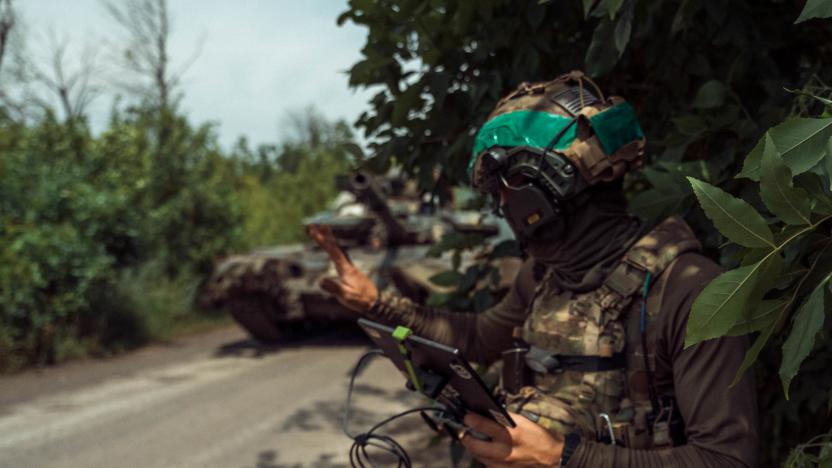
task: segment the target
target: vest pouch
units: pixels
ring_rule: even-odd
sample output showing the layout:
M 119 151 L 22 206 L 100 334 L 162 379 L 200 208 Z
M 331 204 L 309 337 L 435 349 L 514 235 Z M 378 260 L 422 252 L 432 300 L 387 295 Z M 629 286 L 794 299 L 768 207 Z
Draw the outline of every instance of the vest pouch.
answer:
M 507 401 L 507 409 L 524 416 L 553 433 L 562 436 L 569 433 L 576 433 L 589 440 L 597 440 L 598 416 L 586 408 L 556 396 L 547 395 L 532 386 L 522 387 L 519 393 L 508 396 Z
M 652 411 L 652 407 L 641 402 L 635 404 L 631 403 L 627 400 L 629 405 L 633 405 L 629 411 L 623 411 L 614 417 L 614 425 L 620 433 L 622 438 L 622 442 L 625 447 L 633 449 L 648 449 L 653 446 L 652 437 L 648 430 L 646 421 L 648 414 Z
M 526 356 L 529 350 L 524 347 L 516 347 L 507 350 L 502 353 L 502 359 L 503 363 L 502 372 L 502 387 L 507 393 L 514 394 L 520 392 L 521 388 L 529 384 L 530 380 L 529 371 L 526 365 Z

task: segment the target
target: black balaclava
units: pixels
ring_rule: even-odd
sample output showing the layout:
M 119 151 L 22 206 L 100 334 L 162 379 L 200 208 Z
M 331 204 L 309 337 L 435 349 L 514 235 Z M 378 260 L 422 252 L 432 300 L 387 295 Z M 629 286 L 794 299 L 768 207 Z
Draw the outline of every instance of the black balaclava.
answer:
M 580 293 L 597 289 L 630 247 L 645 232 L 642 223 L 627 212 L 621 181 L 599 184 L 588 189 L 579 204 L 575 202 L 565 204 L 565 228 L 562 233 L 556 233 L 543 227 L 535 236 L 526 243 L 526 250 L 535 261 L 552 269 L 552 279 L 560 289 Z

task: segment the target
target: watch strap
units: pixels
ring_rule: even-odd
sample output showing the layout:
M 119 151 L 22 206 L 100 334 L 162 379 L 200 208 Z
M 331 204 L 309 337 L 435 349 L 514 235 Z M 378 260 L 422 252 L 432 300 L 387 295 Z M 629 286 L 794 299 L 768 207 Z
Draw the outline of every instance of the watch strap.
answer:
M 574 453 L 581 440 L 579 433 L 572 433 L 566 434 L 561 458 L 559 467 L 566 467 L 571 457 Z

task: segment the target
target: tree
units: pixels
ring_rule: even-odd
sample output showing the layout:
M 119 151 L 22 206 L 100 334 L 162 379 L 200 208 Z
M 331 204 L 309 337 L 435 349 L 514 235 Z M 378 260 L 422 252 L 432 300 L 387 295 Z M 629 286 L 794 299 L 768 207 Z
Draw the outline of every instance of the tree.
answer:
M 11 0 L 2 0 L 0 3 L 0 72 L 2 72 L 2 66 L 10 38 L 11 31 L 15 25 L 16 20 L 16 16 L 12 6 Z
M 331 154 L 340 164 L 349 162 L 356 163 L 363 158 L 363 151 L 354 141 L 352 130 L 344 121 L 330 122 L 318 110 L 311 106 L 299 111 L 290 111 L 284 118 L 281 128 L 283 135 L 283 142 L 276 160 L 278 169 L 290 173 L 295 173 L 303 158 L 313 151 L 323 150 Z M 276 148 L 260 147 L 258 151 L 262 161 L 266 161 L 269 154 L 276 153 Z
M 124 43 L 120 50 L 121 56 L 116 60 L 122 72 L 128 73 L 127 79 L 120 79 L 117 84 L 131 94 L 150 101 L 157 109 L 169 109 L 178 99 L 178 88 L 182 75 L 199 55 L 199 47 L 192 57 L 177 67 L 173 65 L 169 50 L 172 31 L 172 23 L 167 6 L 166 0 L 128 0 L 121 2 L 105 2 L 106 8 L 111 17 L 121 28 L 124 35 Z
M 65 119 L 70 120 L 78 119 L 85 115 L 88 107 L 104 90 L 97 78 L 100 72 L 98 48 L 89 43 L 83 48 L 78 66 L 73 69 L 68 66 L 66 55 L 69 44 L 69 39 L 59 40 L 53 32 L 49 36 L 49 62 L 47 66 L 36 64 L 30 65 L 32 79 L 57 99 L 64 114 Z M 51 102 L 37 95 L 33 95 L 31 99 L 40 107 L 47 109 L 51 107 Z
M 9 81 L 14 82 L 20 81 L 22 74 L 21 58 L 19 53 L 14 54 L 15 45 L 19 45 L 20 20 L 14 8 L 11 0 L 0 0 L 0 110 L 5 118 L 13 115 L 21 121 L 25 113 L 25 104 L 14 97 L 7 89 L 4 83 Z
M 828 45 L 832 22 L 812 17 L 829 16 L 824 1 L 784 2 L 779 0 L 697 1 L 604 0 L 596 1 L 499 0 L 475 2 L 417 0 L 351 1 L 338 22 L 351 21 L 368 29 L 362 58 L 350 69 L 350 85 L 378 90 L 356 124 L 364 130 L 374 154 L 369 163 L 380 170 L 397 163 L 429 189 L 464 181 L 473 136 L 500 97 L 523 81 L 544 81 L 572 69 L 585 69 L 608 92 L 626 97 L 636 108 L 648 139 L 647 168 L 626 182 L 633 210 L 652 220 L 671 214 L 684 214 L 706 244 L 707 252 L 731 270 L 719 285 L 757 275 L 736 302 L 715 314 L 722 330 L 696 329 L 696 312 L 690 342 L 719 334 L 764 331 L 748 360 L 763 350 L 760 385 L 767 461 L 783 459 L 785 450 L 828 430 L 825 418 L 812 417 L 829 398 L 830 379 L 823 372 L 832 361 L 824 326 L 822 310 L 827 276 L 832 269 L 823 252 L 829 237 L 826 209 L 832 157 L 826 155 L 829 88 L 823 84 L 832 71 L 832 49 Z M 713 216 L 702 196 L 713 191 L 722 204 L 746 206 L 740 210 L 768 242 L 764 245 L 741 240 Z M 784 386 L 764 372 L 769 367 L 779 368 L 790 399 L 783 400 Z M 765 312 L 763 320 L 752 323 L 739 310 Z M 430 176 L 437 163 L 446 169 L 436 186 Z M 828 438 L 815 439 L 811 447 L 830 443 Z M 788 201 L 796 203 L 796 212 L 787 212 Z M 819 115 L 824 119 L 787 119 Z M 779 346 L 762 347 L 770 339 Z M 712 289 L 714 295 L 732 291 Z M 798 367 L 805 370 L 794 379 Z

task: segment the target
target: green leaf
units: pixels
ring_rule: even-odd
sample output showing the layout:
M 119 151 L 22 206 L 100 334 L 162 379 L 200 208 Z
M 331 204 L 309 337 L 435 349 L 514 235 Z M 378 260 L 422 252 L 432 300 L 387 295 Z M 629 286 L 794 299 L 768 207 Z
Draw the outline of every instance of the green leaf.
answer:
M 771 278 L 772 273 L 782 269 L 782 259 L 777 251 L 773 251 L 770 255 L 757 263 L 727 271 L 721 274 L 709 283 L 696 298 L 692 307 L 687 326 L 685 344 L 686 348 L 705 340 L 722 336 L 729 332 L 732 328 L 749 310 L 757 305 L 752 299 L 758 289 L 760 278 Z
M 807 0 L 805 5 L 799 16 L 795 22 L 795 24 L 814 18 L 827 18 L 832 17 L 832 1 L 828 0 Z
M 587 72 L 590 76 L 597 77 L 605 75 L 613 69 L 619 58 L 619 54 L 615 47 L 610 47 L 615 43 L 614 34 L 614 25 L 612 20 L 605 16 L 601 20 L 595 30 L 585 56 L 585 63 Z
M 772 233 L 762 217 L 753 207 L 742 199 L 736 198 L 720 189 L 707 183 L 694 178 L 687 177 L 705 213 L 715 226 L 725 237 L 738 244 L 749 248 L 768 247 L 774 247 Z
M 697 115 L 685 115 L 671 119 L 676 126 L 680 133 L 684 135 L 693 136 L 698 134 L 706 129 L 707 127 L 706 123 L 703 118 Z
M 631 36 L 633 13 L 633 5 L 631 2 L 616 22 L 614 33 L 615 46 L 620 56 L 625 51 Z
M 762 301 L 758 307 L 746 310 L 746 314 L 737 321 L 726 334 L 728 336 L 740 336 L 763 330 L 768 327 L 779 317 L 779 313 L 787 303 L 783 298 L 776 300 L 768 300 Z
M 457 284 L 458 292 L 466 293 L 473 288 L 476 284 L 479 274 L 480 270 L 478 265 L 472 265 L 467 268 L 465 273 L 461 279 Z
M 462 257 L 461 256 L 461 251 L 459 250 L 455 250 L 452 254 L 452 267 L 456 270 L 460 269 Z
M 582 0 L 584 14 L 584 18 L 588 18 L 595 4 L 595 0 Z
M 634 196 L 629 203 L 630 210 L 642 218 L 647 220 L 656 221 L 665 216 L 680 212 L 692 191 L 689 184 L 685 184 L 685 176 L 681 172 L 672 169 L 668 172 L 660 171 L 652 167 L 647 167 L 642 170 L 642 174 L 653 187 Z
M 522 253 L 515 239 L 507 239 L 495 245 L 489 255 L 489 260 L 494 260 L 506 257 L 520 257 Z
M 463 279 L 463 275 L 456 271 L 448 270 L 449 271 L 444 271 L 430 277 L 429 281 L 439 286 L 446 287 L 454 287 L 458 285 Z
M 710 80 L 701 86 L 696 95 L 693 101 L 693 107 L 700 109 L 707 109 L 719 107 L 724 103 L 729 91 L 728 87 L 720 81 L 716 80 Z
M 794 297 L 801 297 L 809 295 L 819 285 L 827 280 L 832 273 L 832 242 L 827 241 L 823 246 L 815 246 L 814 250 L 820 249 L 816 253 L 814 252 L 810 255 L 811 263 L 809 270 L 801 281 L 799 287 L 794 293 Z
M 831 136 L 827 143 L 827 151 L 823 161 L 824 165 L 824 169 L 829 182 L 828 190 L 832 190 L 832 138 Z
M 426 305 L 434 307 L 445 306 L 453 296 L 453 295 L 449 293 L 432 292 L 426 301 Z
M 663 191 L 663 189 L 649 189 L 636 195 L 630 200 L 629 205 L 630 211 L 636 214 L 643 219 L 655 221 L 662 217 L 672 213 L 678 212 L 688 194 L 680 192 Z
M 825 281 L 818 285 L 797 311 L 794 318 L 792 330 L 783 345 L 783 356 L 779 372 L 786 398 L 788 397 L 790 383 L 798 371 L 801 364 L 813 349 L 816 336 L 823 326 L 825 314 L 824 309 L 824 296 L 829 277 Z
M 808 172 L 795 177 L 794 182 L 804 189 L 811 195 L 813 204 L 812 211 L 824 215 L 832 215 L 832 193 L 825 187 L 822 178 L 817 174 Z
M 395 99 L 391 122 L 396 126 L 404 125 L 410 112 L 417 109 L 421 104 L 421 100 L 420 96 L 422 92 L 422 87 L 420 83 L 417 83 L 412 85 L 408 88 Z
M 826 145 L 832 133 L 832 118 L 813 119 L 809 118 L 792 118 L 772 128 L 768 132 L 773 140 L 785 163 L 791 170 L 793 175 L 803 174 L 817 164 L 826 154 L 827 150 Z M 748 178 L 755 181 L 759 181 L 760 164 L 766 139 L 762 137 L 745 159 L 742 171 L 735 177 L 740 178 Z
M 602 0 L 607 9 L 607 13 L 610 19 L 614 19 L 624 2 L 624 0 Z
M 809 217 L 811 206 L 811 202 L 806 191 L 793 187 L 791 170 L 784 164 L 770 135 L 767 133 L 764 137 L 765 143 L 762 160 L 760 176 L 760 193 L 764 203 L 772 213 L 788 224 L 795 225 L 811 224 Z
M 740 381 L 747 370 L 753 365 L 762 349 L 771 337 L 777 325 L 778 320 L 774 320 L 769 326 L 762 330 L 746 353 L 744 358 L 731 384 L 732 387 Z
M 688 28 L 690 25 L 694 16 L 700 7 L 700 2 L 691 0 L 683 0 L 676 10 L 676 13 L 671 24 L 671 35 L 674 36 L 683 30 Z

